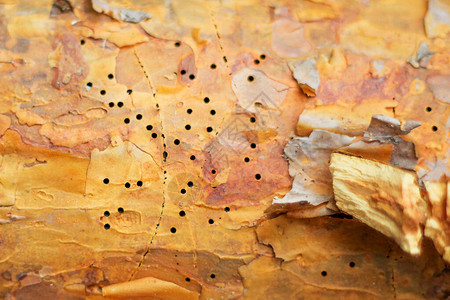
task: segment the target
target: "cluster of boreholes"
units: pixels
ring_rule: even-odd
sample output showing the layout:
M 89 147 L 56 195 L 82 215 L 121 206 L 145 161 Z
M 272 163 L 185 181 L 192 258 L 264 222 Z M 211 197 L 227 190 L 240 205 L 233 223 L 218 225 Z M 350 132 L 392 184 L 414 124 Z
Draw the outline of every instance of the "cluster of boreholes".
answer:
M 181 217 L 185 217 L 186 216 L 186 212 L 182 209 L 179 213 L 180 218 Z M 255 179 L 259 181 L 259 180 L 263 179 L 262 178 L 261 174 L 257 173 L 256 175 L 255 173 Z M 170 229 L 171 233 L 175 234 L 177 231 L 176 227 L 171 227 Z M 188 192 L 187 191 L 184 187 L 180 191 L 181 194 L 184 195 Z M 252 149 L 256 149 L 257 146 L 256 143 L 251 143 L 250 146 Z M 245 156 L 244 160 L 245 164 L 250 162 L 250 158 Z M 187 184 L 188 187 L 193 187 L 194 185 L 192 181 L 189 181 Z M 214 219 L 209 219 L 208 222 L 211 225 L 215 224 Z M 249 121 L 253 123 L 256 122 L 256 118 L 252 117 L 251 117 Z M 218 172 L 214 169 L 211 169 L 210 173 L 214 175 Z M 223 211 L 228 212 L 230 211 L 230 207 L 225 207 Z M 191 155 L 189 159 L 194 160 L 196 159 L 195 155 Z M 175 139 L 174 142 L 177 146 L 179 144 L 179 140 Z M 191 112 L 192 114 L 192 109 Z
M 255 79 L 255 77 L 251 75 L 250 74 L 247 78 L 247 79 L 249 82 L 253 82 Z M 265 54 L 261 54 L 260 57 L 261 60 L 263 60 L 267 57 L 266 56 Z M 255 59 L 254 62 L 256 65 L 260 64 L 260 60 L 259 59 Z
M 249 118 L 250 123 L 255 123 L 257 119 L 253 116 Z M 205 97 L 203 100 L 206 104 L 210 103 L 210 101 L 209 97 Z M 189 108 L 186 110 L 187 114 L 193 114 L 193 109 Z M 186 131 L 191 129 L 191 125 L 186 123 L 185 127 Z M 250 158 L 245 156 L 244 160 L 245 164 L 250 162 Z M 205 131 L 210 132 L 214 131 L 212 127 L 207 127 Z M 258 181 L 259 180 L 261 179 L 261 175 L 256 173 L 255 177 Z M 179 145 L 180 143 L 179 139 L 175 139 L 174 142 L 175 145 Z M 256 143 L 251 143 L 250 146 L 253 149 L 257 148 L 256 147 Z M 209 110 L 211 115 L 215 115 L 217 111 L 213 110 Z M 196 159 L 195 155 L 191 155 L 189 160 L 194 160 Z M 211 172 L 214 176 L 217 173 L 215 169 L 212 169 Z
M 184 217 L 187 215 L 185 211 L 184 210 L 180 210 L 182 211 L 179 211 L 179 216 L 183 218 Z M 171 226 L 170 231 L 174 235 L 177 231 L 176 227 L 172 227 Z M 208 224 L 213 225 L 215 223 L 214 219 L 210 218 L 209 220 L 208 218 Z M 229 207 L 225 207 L 224 210 L 225 212 L 229 212 L 230 210 L 230 208 Z
M 140 180 L 136 182 L 136 184 L 138 187 L 142 187 L 143 185 L 143 181 Z M 109 223 L 104 224 L 104 230 L 109 230 L 111 227 Z M 103 181 L 104 184 L 109 184 L 110 182 L 109 178 L 104 178 Z M 124 184 L 125 188 L 130 188 L 131 186 L 132 185 L 128 182 L 127 182 Z M 105 211 L 104 214 L 105 217 L 109 217 L 110 216 L 110 212 L 109 211 Z M 118 210 L 119 213 L 123 213 L 124 211 L 125 210 L 121 207 L 119 207 Z
M 184 217 L 186 216 L 186 212 L 184 210 L 180 210 L 182 211 L 179 211 L 179 216 L 183 218 Z M 177 228 L 173 227 L 170 229 L 171 233 L 175 234 L 177 230 L 175 229 Z M 216 277 L 217 276 L 213 273 L 211 273 L 209 277 L 212 279 L 215 279 Z M 214 223 L 214 219 L 209 219 L 208 222 L 208 224 L 213 225 Z M 224 210 L 226 212 L 230 212 L 230 207 L 225 207 Z M 186 277 L 185 280 L 186 282 L 190 282 L 192 280 L 188 277 Z M 177 264 L 178 265 L 179 265 L 178 261 Z M 177 257 L 177 255 L 174 256 Z
M 186 217 L 186 212 L 183 210 L 179 211 L 179 216 L 183 218 Z M 216 222 L 211 217 L 208 221 L 208 225 L 212 225 Z M 177 231 L 176 227 L 171 227 L 170 232 L 174 235 Z M 255 180 L 261 180 L 261 174 L 257 173 L 259 174 L 255 174 Z M 207 97 L 204 98 L 204 103 L 208 104 L 211 100 Z M 256 118 L 252 116 L 250 119 L 251 124 L 256 122 Z M 249 75 L 248 80 L 250 82 L 254 82 L 254 77 Z M 193 110 L 189 107 L 186 112 L 189 114 L 193 114 Z M 186 123 L 185 128 L 187 130 L 191 130 L 191 125 Z M 245 156 L 244 161 L 246 163 L 250 163 L 250 158 Z M 215 109 L 210 110 L 210 114 L 214 116 L 216 113 Z M 208 126 L 206 129 L 207 132 L 212 132 L 213 128 Z M 179 139 L 175 139 L 174 142 L 175 145 L 179 145 L 180 143 Z M 255 149 L 256 147 L 256 143 L 251 143 L 250 148 Z M 180 191 L 181 194 L 186 194 L 186 189 L 182 188 Z M 217 66 L 215 64 L 211 64 L 210 69 L 216 69 Z M 217 276 L 213 273 L 209 275 L 212 280 Z M 214 169 L 212 169 L 210 173 L 214 175 L 218 172 Z M 192 187 L 194 184 L 190 181 L 187 183 L 188 187 Z M 194 160 L 196 159 L 195 155 L 191 155 L 189 160 Z M 226 212 L 230 212 L 230 207 L 225 207 L 224 210 Z M 263 54 L 259 57 L 264 60 L 267 57 Z M 192 81 L 195 77 L 192 73 L 189 77 Z M 185 277 L 186 282 L 190 282 L 191 279 L 189 277 Z M 259 64 L 260 62 L 257 58 L 254 61 L 255 64 Z M 181 75 L 185 75 L 186 71 L 181 69 Z
M 190 80 L 194 80 L 195 79 L 195 75 L 193 74 L 189 74 L 189 78 Z M 184 76 L 187 73 L 186 70 L 182 69 L 180 72 L 180 74 Z M 176 47 L 180 47 L 181 45 L 181 43 L 179 42 L 175 42 L 174 45 Z M 215 66 L 214 69 L 216 68 Z
M 120 108 L 124 106 L 124 104 L 121 100 L 116 103 L 112 101 L 108 103 L 108 107 L 112 108 L 116 105 Z M 189 131 L 193 127 L 189 124 L 185 124 L 185 130 Z M 206 127 L 206 132 L 210 133 L 214 130 L 211 126 Z M 142 114 L 136 114 L 136 120 L 142 120 L 143 118 Z M 149 131 L 153 130 L 154 126 L 149 124 L 145 127 Z M 124 121 L 125 124 L 130 124 L 131 121 L 130 118 L 125 118 Z M 205 97 L 203 100 L 207 105 L 210 101 L 209 97 Z M 106 95 L 106 90 L 103 89 L 99 91 L 102 96 Z M 216 110 L 212 109 L 211 108 L 210 113 L 212 116 L 216 115 Z M 86 85 L 89 89 L 93 87 L 92 82 L 88 82 Z M 193 110 L 189 107 L 186 112 L 189 114 L 193 114 Z M 256 123 L 256 118 L 251 116 L 250 121 L 252 123 Z M 180 140 L 175 138 L 174 143 L 176 145 L 180 145 Z M 247 80 L 251 82 L 254 81 L 254 77 L 250 75 Z M 263 60 L 266 58 L 266 54 L 261 54 L 259 58 Z M 114 74 L 108 74 L 108 79 L 114 79 Z M 261 63 L 259 59 L 255 59 L 253 63 L 257 64 Z M 158 134 L 154 132 L 151 136 L 153 138 L 157 138 Z M 211 69 L 216 69 L 217 66 L 215 64 L 211 64 Z M 128 89 L 127 94 L 131 95 L 133 91 L 132 89 Z M 181 45 L 180 42 L 176 42 L 174 46 L 178 47 Z M 190 156 L 191 160 L 195 160 L 195 156 Z M 249 158 L 245 157 L 245 162 L 249 162 Z M 181 73 L 185 75 L 186 70 L 182 70 Z M 193 76 L 192 80 L 196 77 L 191 73 L 190 77 Z M 251 148 L 255 148 L 257 146 L 253 146 L 253 143 Z M 82 40 L 82 45 L 84 44 L 84 40 Z M 254 177 L 260 177 L 259 175 Z
M 261 62 L 261 60 L 265 60 L 266 59 L 266 55 L 265 54 L 261 54 L 259 57 L 259 59 L 254 59 L 254 63 L 255 65 L 259 65 Z M 217 65 L 213 63 L 210 65 L 210 69 L 211 69 L 215 70 L 217 67 Z M 187 71 L 183 69 L 181 71 L 180 69 L 180 74 L 183 76 L 187 74 Z M 193 80 L 195 79 L 195 75 L 193 74 L 189 74 L 188 78 L 191 80 Z M 248 81 L 252 82 L 254 79 L 254 77 L 252 76 L 248 76 Z M 181 45 L 179 41 L 174 44 L 177 48 L 178 47 Z M 223 58 L 226 63 L 227 61 L 227 60 L 225 56 Z
M 185 217 L 187 213 L 183 210 L 179 211 L 179 217 Z M 178 230 L 174 227 L 170 227 L 170 233 L 175 234 Z M 107 223 L 103 225 L 105 230 L 109 230 L 111 224 Z M 145 128 L 149 131 L 153 130 L 153 126 L 148 124 Z M 119 108 L 123 107 L 124 103 L 120 101 L 116 103 Z M 255 78 L 251 75 L 247 79 L 249 82 L 253 82 Z M 206 127 L 206 132 L 213 132 L 213 127 Z M 135 184 L 140 187 L 143 186 L 143 182 L 139 180 Z M 190 180 L 187 184 L 189 188 L 194 186 L 193 182 Z M 250 163 L 250 157 L 245 157 L 243 162 Z M 207 224 L 214 225 L 214 219 L 209 219 Z M 348 267 L 355 268 L 355 262 L 350 262 Z M 327 271 L 323 270 L 320 274 L 324 277 L 327 276 Z M 120 214 L 124 213 L 124 209 L 121 207 L 117 208 Z M 138 120 L 142 120 L 142 115 L 137 113 L 136 118 Z M 104 177 L 103 182 L 105 184 L 109 184 L 109 179 Z M 249 122 L 255 123 L 257 118 L 251 117 Z M 131 119 L 125 118 L 123 123 L 129 124 Z M 190 130 L 192 125 L 186 124 L 184 129 Z M 181 140 L 175 139 L 173 144 L 179 145 Z M 256 174 L 254 179 L 260 180 L 262 175 Z M 111 212 L 105 211 L 103 216 L 109 217 Z M 106 95 L 106 90 L 99 90 L 102 96 Z M 113 102 L 109 102 L 109 107 L 113 108 L 116 104 Z M 188 114 L 192 114 L 194 111 L 190 108 L 186 110 Z M 211 115 L 215 115 L 217 112 L 213 109 L 209 111 Z M 256 144 L 252 142 L 250 146 L 252 149 L 256 149 Z M 206 104 L 210 102 L 209 98 L 205 96 L 204 101 Z M 260 64 L 260 60 L 255 58 L 254 62 L 256 65 Z M 217 68 L 216 64 L 211 64 L 209 68 L 214 69 Z M 190 73 L 189 77 L 191 80 L 195 79 L 195 75 Z M 186 189 L 180 189 L 180 194 L 186 194 Z M 125 183 L 125 188 L 130 188 L 131 184 L 128 182 Z M 267 57 L 263 54 L 261 54 L 259 59 L 263 60 Z M 431 126 L 433 131 L 437 131 L 439 127 L 435 126 Z M 109 74 L 108 76 L 109 80 L 114 78 L 114 74 Z M 87 87 L 91 88 L 93 85 L 91 82 L 87 82 Z M 426 109 L 427 113 L 432 111 L 432 107 L 427 107 Z M 224 212 L 230 212 L 230 207 L 225 207 Z M 132 90 L 128 88 L 127 92 L 130 96 L 132 94 Z M 194 160 L 197 158 L 193 155 L 191 155 L 189 160 Z M 216 276 L 214 273 L 210 274 L 210 278 L 214 279 Z M 211 173 L 216 175 L 216 170 L 212 168 Z M 190 278 L 186 276 L 185 281 L 190 283 Z M 187 71 L 181 70 L 181 75 L 185 75 Z M 180 43 L 176 41 L 175 46 L 179 48 Z M 153 132 L 152 137 L 156 139 L 157 134 Z M 81 39 L 81 46 L 86 42 Z
M 92 82 L 88 82 L 86 85 L 86 86 L 88 90 L 92 88 L 93 87 L 93 83 Z M 99 92 L 101 96 L 105 96 L 107 93 L 105 89 L 101 89 Z M 108 74 L 107 78 L 111 80 L 114 79 L 114 75 L 112 74 Z M 133 91 L 131 90 L 133 89 L 128 89 L 127 92 L 128 95 L 131 95 Z M 117 105 L 122 108 L 123 104 L 122 102 L 118 102 Z M 110 102 L 109 105 L 110 107 L 114 107 L 114 102 Z
M 434 125 L 433 125 L 431 129 L 433 129 L 431 130 L 435 132 L 438 131 L 438 127 Z M 426 111 L 429 112 L 433 111 L 432 110 L 432 108 L 430 107 L 426 107 Z
M 111 109 L 115 107 L 115 105 L 120 108 L 124 106 L 123 101 L 116 102 L 118 103 L 110 102 L 109 101 L 108 105 Z M 108 223 L 104 223 L 104 230 L 109 230 L 112 226 Z M 186 213 L 183 209 L 179 213 L 179 217 L 185 217 Z M 170 227 L 170 232 L 174 235 L 177 231 L 175 227 Z M 139 180 L 135 183 L 139 187 L 143 187 L 143 182 Z M 118 213 L 120 214 L 124 213 L 124 209 L 122 207 L 118 207 Z M 136 117 L 137 120 L 142 120 L 143 117 L 142 114 L 137 114 Z M 109 178 L 104 178 L 103 181 L 104 184 L 109 184 L 110 182 Z M 213 116 L 216 115 L 216 111 L 212 108 L 209 113 Z M 186 185 L 190 188 L 194 186 L 193 182 L 189 181 Z M 100 91 L 100 95 L 105 96 L 107 91 L 103 89 Z M 110 212 L 105 210 L 104 215 L 107 219 L 110 215 Z M 146 128 L 149 131 L 153 130 L 153 125 L 147 125 Z M 86 85 L 89 89 L 93 87 L 92 82 L 88 82 Z M 214 225 L 214 219 L 209 219 L 207 224 Z M 129 189 L 132 185 L 127 181 L 124 186 Z M 250 121 L 252 123 L 256 123 L 256 118 L 251 116 Z M 126 124 L 130 124 L 130 119 L 125 117 L 124 122 Z M 191 130 L 191 125 L 186 123 L 185 128 L 187 130 Z M 175 138 L 174 143 L 176 145 L 180 145 L 180 140 Z M 255 177 L 257 180 L 261 180 L 261 175 L 256 173 Z M 215 69 L 218 67 L 214 64 L 210 64 L 210 69 Z M 205 96 L 204 101 L 206 104 L 210 102 L 209 98 Z M 206 129 L 207 132 L 212 132 L 213 128 L 208 126 Z M 190 73 L 189 77 L 191 80 L 195 79 L 195 75 Z M 250 158 L 245 156 L 244 160 L 246 163 L 250 162 Z M 187 190 L 183 188 L 180 191 L 181 194 L 186 194 Z M 217 276 L 213 273 L 209 275 L 212 280 Z M 109 74 L 108 76 L 109 80 L 114 78 L 114 74 Z M 127 89 L 127 94 L 131 95 L 133 91 L 131 89 Z M 225 206 L 224 211 L 226 212 L 230 212 L 230 208 Z M 187 114 L 192 114 L 193 110 L 191 109 L 187 109 Z M 157 138 L 157 133 L 152 133 L 152 138 Z M 196 159 L 194 155 L 191 155 L 190 157 L 191 161 Z M 260 62 L 257 58 L 254 61 L 255 64 L 259 64 Z M 181 75 L 185 75 L 186 71 L 181 69 Z M 249 76 L 248 80 L 252 81 L 254 80 L 253 76 Z M 256 148 L 256 144 L 252 142 L 251 148 Z M 180 43 L 176 41 L 175 46 L 179 48 Z M 216 174 L 216 170 L 212 169 L 211 172 L 212 174 Z M 265 60 L 265 55 L 261 55 L 260 58 Z M 81 39 L 81 45 L 84 45 L 85 41 Z M 186 282 L 190 282 L 190 278 L 186 277 Z
M 211 273 L 210 276 L 211 279 L 215 279 L 216 277 L 217 276 L 213 273 Z M 192 280 L 188 277 L 186 277 L 185 280 L 186 282 L 190 282 Z
M 104 228 L 105 230 L 109 230 L 111 227 L 109 223 L 105 223 L 104 226 Z M 117 210 L 119 214 L 120 214 L 124 213 L 124 209 L 121 207 L 120 206 Z M 105 217 L 109 217 L 110 216 L 110 212 L 108 211 L 104 211 L 104 215 Z
M 179 213 L 179 217 L 186 217 L 186 212 L 182 209 Z M 255 180 L 261 180 L 262 176 L 258 172 L 255 176 Z M 180 189 L 180 194 L 184 195 L 188 192 L 185 188 Z M 171 227 L 170 232 L 174 235 L 177 231 L 176 227 Z M 252 123 L 256 123 L 256 118 L 253 116 L 248 120 Z M 208 219 L 208 224 L 212 225 L 215 223 L 214 219 Z M 206 97 L 203 99 L 206 104 L 210 103 L 210 98 Z M 251 143 L 250 146 L 252 149 L 256 149 L 257 146 L 256 143 Z M 175 139 L 174 142 L 175 146 L 180 144 L 180 139 Z M 245 164 L 250 162 L 250 157 L 245 157 L 244 160 Z M 191 115 L 193 112 L 192 108 L 188 108 L 186 112 Z M 194 185 L 192 181 L 189 181 L 187 184 L 188 187 L 193 187 Z M 214 176 L 218 172 L 214 169 L 209 170 Z M 190 155 L 190 160 L 194 161 L 196 159 L 195 155 Z M 211 110 L 210 112 L 211 116 L 216 114 L 216 110 Z M 188 123 L 185 127 L 186 130 L 190 130 L 191 127 Z M 212 132 L 214 130 L 210 127 L 206 127 L 208 132 Z M 226 212 L 230 212 L 230 207 L 225 207 L 224 210 Z M 213 278 L 215 277 L 210 277 Z
M 185 217 L 187 213 L 183 210 L 179 211 L 179 217 Z M 211 217 L 208 221 L 208 225 L 212 225 L 216 222 Z M 104 230 L 109 230 L 111 227 L 109 223 L 104 224 Z M 176 227 L 171 227 L 170 232 L 174 235 L 177 231 Z M 141 121 L 143 117 L 141 114 L 136 114 L 136 119 Z M 185 130 L 191 130 L 191 124 L 185 124 Z M 211 109 L 209 114 L 213 116 L 216 115 L 216 111 L 213 109 Z M 202 100 L 207 104 L 210 102 L 210 98 L 206 97 Z M 118 101 L 116 105 L 120 108 L 123 107 L 123 102 Z M 173 141 L 175 145 L 180 145 L 180 139 L 176 139 Z M 189 181 L 186 185 L 190 188 L 194 186 L 193 182 Z M 256 123 L 256 118 L 252 116 L 249 121 L 252 123 Z M 153 130 L 153 125 L 147 125 L 146 128 L 149 131 Z M 104 177 L 103 184 L 109 184 L 109 179 Z M 143 181 L 137 181 L 136 185 L 140 187 L 143 185 Z M 124 122 L 126 124 L 130 124 L 130 119 L 125 117 Z M 244 161 L 246 163 L 250 163 L 250 158 L 245 156 Z M 256 173 L 255 178 L 257 180 L 261 180 L 261 175 Z M 106 217 L 110 217 L 110 212 L 105 210 L 104 215 Z M 193 114 L 193 110 L 190 108 L 185 111 L 189 114 Z M 109 107 L 113 108 L 116 104 L 113 102 L 109 102 Z M 252 142 L 250 146 L 252 149 L 256 149 L 256 144 Z M 254 77 L 249 75 L 248 80 L 250 82 L 254 81 Z M 207 132 L 212 132 L 213 128 L 209 126 L 206 129 Z M 125 188 L 130 188 L 131 184 L 128 182 L 125 183 Z M 186 194 L 186 189 L 182 188 L 180 191 L 181 194 Z M 210 69 L 216 69 L 216 64 L 211 64 Z M 100 94 L 102 95 L 106 95 L 106 91 L 101 89 Z M 230 212 L 230 207 L 225 207 L 224 210 L 226 212 Z M 216 174 L 216 170 L 212 168 L 211 172 L 214 176 Z M 118 210 L 119 213 L 123 213 L 124 209 L 120 207 Z M 152 138 L 157 138 L 157 133 L 152 133 Z M 190 160 L 194 160 L 196 159 L 194 155 L 190 155 Z M 210 274 L 210 278 L 213 279 L 217 276 L 214 274 Z M 192 81 L 195 77 L 192 73 L 189 77 Z M 111 73 L 108 76 L 109 79 L 113 79 L 114 77 Z M 126 91 L 130 95 L 132 94 L 132 90 L 130 89 Z M 92 83 L 88 82 L 87 86 L 92 88 Z M 261 62 L 257 59 L 253 63 L 258 64 Z M 183 75 L 187 72 L 182 69 L 181 74 Z M 265 60 L 265 55 L 261 55 L 260 58 Z M 189 282 L 190 278 L 186 277 L 186 281 Z M 326 276 L 325 270 L 325 275 L 321 275 Z M 177 42 L 175 45 L 177 46 Z
M 355 262 L 351 261 L 350 263 L 349 261 L 349 266 L 350 268 L 354 268 L 356 266 Z M 322 272 L 321 270 L 321 276 L 326 277 L 328 275 L 327 271 L 323 270 Z
M 435 132 L 438 131 L 438 127 L 435 125 L 434 124 L 431 128 L 431 130 Z M 433 109 L 429 106 L 425 108 L 426 113 L 427 112 L 431 112 L 432 110 Z M 395 97 L 391 98 L 394 100 L 395 100 Z
M 138 187 L 142 187 L 143 185 L 143 181 L 139 180 L 136 183 L 136 184 Z M 108 178 L 104 178 L 103 181 L 104 184 L 109 184 L 110 180 Z M 131 183 L 129 182 L 127 182 L 124 184 L 125 188 L 129 188 L 131 187 Z
M 120 108 L 124 106 L 124 104 L 121 100 L 116 103 L 111 101 L 111 102 L 107 103 L 110 108 L 114 108 L 116 105 Z M 139 121 L 143 119 L 143 115 L 141 114 L 136 114 L 135 118 Z M 150 124 L 146 126 L 147 131 L 152 131 L 154 127 Z M 124 121 L 125 124 L 130 124 L 131 121 L 130 118 L 125 118 Z M 134 92 L 133 91 L 132 89 L 128 89 L 126 94 L 130 95 Z M 156 138 L 158 137 L 158 134 L 154 132 L 151 136 L 155 139 Z M 93 86 L 92 82 L 88 82 L 86 86 L 90 88 Z M 106 90 L 100 90 L 100 94 L 102 95 L 106 95 Z M 107 78 L 112 79 L 114 78 L 113 74 L 109 74 Z
M 113 108 L 116 104 L 120 109 L 124 104 L 120 100 L 117 104 L 113 102 L 109 102 L 109 107 Z M 205 97 L 202 101 L 206 104 L 210 103 L 209 97 Z M 136 114 L 136 120 L 142 120 L 143 118 L 142 114 Z M 190 124 L 185 124 L 185 130 L 189 131 L 192 128 Z M 258 173 L 254 175 L 256 180 L 261 180 L 261 174 Z M 143 182 L 139 180 L 135 183 L 139 187 L 143 187 Z M 256 123 L 256 118 L 253 116 L 248 120 L 252 123 Z M 213 116 L 216 115 L 216 110 L 212 109 L 211 109 L 209 114 Z M 99 93 L 103 96 L 106 95 L 106 90 L 101 89 Z M 125 118 L 124 121 L 125 124 L 129 124 L 131 122 L 130 118 Z M 176 139 L 173 141 L 175 145 L 180 145 L 180 139 Z M 179 212 L 180 217 L 186 216 L 185 210 Z M 153 130 L 153 125 L 147 125 L 146 128 L 149 131 Z M 248 76 L 248 81 L 250 82 L 254 81 L 254 76 Z M 186 112 L 191 115 L 194 111 L 189 107 Z M 132 185 L 127 181 L 124 186 L 129 189 Z M 244 161 L 246 163 L 250 163 L 250 158 L 245 156 Z M 109 184 L 109 179 L 104 177 L 103 182 L 105 184 Z M 256 144 L 251 142 L 250 146 L 253 150 L 256 148 Z M 215 69 L 218 67 L 214 64 L 210 64 L 210 69 Z M 92 82 L 88 82 L 86 87 L 90 88 L 93 87 Z M 190 181 L 187 183 L 188 187 L 193 187 L 193 183 L 194 182 Z M 176 233 L 176 229 L 177 228 L 173 227 L 170 229 L 171 233 Z M 114 74 L 109 74 L 107 79 L 114 79 Z M 213 128 L 209 126 L 206 129 L 207 132 L 212 132 Z M 214 220 L 209 218 L 208 222 L 210 225 L 214 224 Z M 110 229 L 110 225 L 105 223 L 104 227 L 106 230 Z M 186 194 L 186 189 L 182 188 L 180 191 L 181 194 Z M 263 60 L 267 57 L 262 53 L 259 58 Z M 259 59 L 255 59 L 253 63 L 257 64 L 261 63 Z M 131 95 L 133 91 L 131 89 L 127 89 L 127 94 Z M 215 169 L 211 169 L 211 174 L 215 175 L 217 173 Z M 196 159 L 195 155 L 191 155 L 189 160 L 194 160 Z M 152 133 L 152 138 L 157 138 L 157 133 Z M 193 80 L 196 77 L 192 74 L 188 77 Z M 225 207 L 225 212 L 229 212 L 231 208 Z M 175 46 L 179 48 L 180 43 L 176 41 Z M 181 70 L 181 74 L 183 75 L 187 72 L 185 70 Z M 122 213 L 124 208 L 119 208 L 119 212 Z M 109 216 L 109 212 L 106 211 L 105 214 Z M 166 157 L 168 155 L 164 152 Z
M 213 273 L 212 273 L 208 276 L 212 279 L 215 279 L 216 277 L 217 276 Z M 190 282 L 191 280 L 191 278 L 187 277 L 185 279 L 186 282 Z M 175 258 L 179 257 L 177 256 L 179 255 L 175 254 Z M 179 265 L 178 261 L 176 264 Z
M 179 216 L 183 218 L 184 217 L 186 217 L 186 211 L 182 210 L 179 211 Z M 177 231 L 176 227 L 172 227 L 171 226 L 170 231 L 174 235 Z M 210 218 L 209 220 L 208 218 L 208 224 L 212 225 L 215 223 L 214 219 Z M 187 184 L 188 187 L 192 188 L 194 185 L 192 181 L 189 181 Z M 187 192 L 185 188 L 180 189 L 180 193 L 184 195 Z M 225 207 L 224 210 L 226 212 L 230 212 L 230 207 Z

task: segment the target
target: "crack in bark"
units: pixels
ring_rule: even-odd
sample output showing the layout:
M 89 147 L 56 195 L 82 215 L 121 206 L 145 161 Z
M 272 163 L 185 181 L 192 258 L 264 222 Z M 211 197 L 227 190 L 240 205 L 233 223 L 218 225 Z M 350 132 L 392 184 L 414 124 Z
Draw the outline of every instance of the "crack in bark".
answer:
M 213 11 L 210 8 L 210 13 L 211 21 L 213 24 L 215 31 L 219 47 L 223 56 L 223 59 L 228 70 L 230 71 L 228 75 L 231 77 L 231 70 L 229 66 L 223 46 L 222 46 L 220 34 L 218 28 Z
M 391 271 L 391 284 L 393 292 L 393 298 L 396 299 L 397 299 L 397 293 L 395 283 L 395 275 L 394 271 L 395 271 L 393 266 L 391 265 L 390 260 L 390 255 L 392 251 L 392 246 L 390 246 L 387 256 L 388 260 L 388 266 L 390 267 Z
M 165 139 L 163 123 L 161 117 L 159 105 L 156 99 L 156 91 L 152 84 L 150 79 L 137 53 L 136 48 L 134 47 L 133 52 L 147 80 L 149 86 L 152 92 L 152 96 L 155 101 L 156 105 L 156 109 L 158 112 L 161 134 L 163 141 L 163 162 L 160 167 L 163 171 L 164 177 L 163 181 L 162 200 L 161 208 L 159 216 L 154 232 L 150 241 L 150 243 L 147 247 L 145 252 L 140 260 L 138 265 L 131 275 L 129 281 L 133 280 L 134 277 L 143 263 L 146 257 L 150 251 L 150 248 L 153 242 L 156 237 L 162 218 L 164 211 L 166 199 L 165 198 L 165 189 L 167 177 L 166 174 L 167 173 L 164 167 L 164 165 L 167 161 L 166 143 Z
M 84 190 L 84 198 L 86 198 L 87 194 L 87 181 L 89 169 L 91 161 L 91 156 L 90 154 L 88 164 L 86 169 Z
M 162 170 L 164 168 L 160 165 L 159 165 L 152 155 L 148 152 L 143 149 L 139 146 L 134 143 L 131 142 L 131 144 L 132 144 L 138 149 L 150 156 L 152 160 L 155 164 L 156 165 Z

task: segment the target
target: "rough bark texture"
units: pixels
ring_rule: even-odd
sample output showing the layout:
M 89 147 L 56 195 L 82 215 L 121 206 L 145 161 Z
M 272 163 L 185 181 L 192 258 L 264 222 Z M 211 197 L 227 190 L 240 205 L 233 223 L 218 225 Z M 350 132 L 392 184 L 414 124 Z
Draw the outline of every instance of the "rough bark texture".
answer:
M 444 299 L 450 295 L 449 246 L 450 213 L 449 168 L 450 6 L 446 0 L 313 1 L 87 0 L 0 1 L 0 214 L 0 299 L 320 299 Z

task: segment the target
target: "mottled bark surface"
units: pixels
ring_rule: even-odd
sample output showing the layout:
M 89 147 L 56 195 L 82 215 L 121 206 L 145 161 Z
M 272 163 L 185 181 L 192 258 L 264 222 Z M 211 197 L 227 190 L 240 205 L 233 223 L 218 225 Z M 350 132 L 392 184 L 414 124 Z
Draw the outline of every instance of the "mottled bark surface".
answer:
M 449 245 L 450 213 L 449 168 L 450 6 L 446 0 L 314 1 L 212 1 L 77 0 L 5 1 L 0 3 L 0 298 L 11 299 L 443 299 L 450 296 Z M 420 232 L 409 244 L 363 213 L 368 202 L 375 213 L 384 212 L 401 235 Z M 370 123 L 374 114 L 397 119 L 400 125 L 388 133 Z M 398 189 L 406 184 L 420 201 L 412 205 Z M 358 175 L 363 161 L 368 167 L 364 183 Z M 382 203 L 372 201 L 376 190 Z M 357 179 L 345 171 L 350 165 Z

